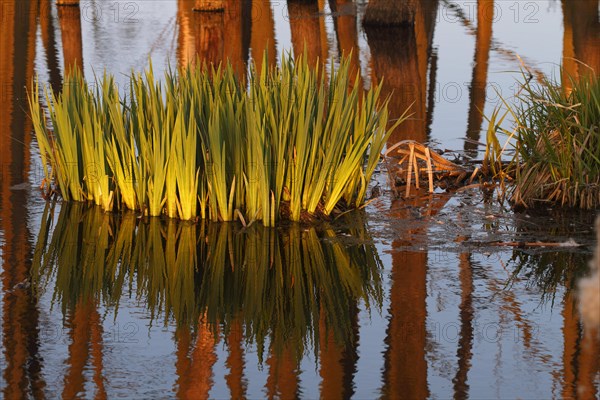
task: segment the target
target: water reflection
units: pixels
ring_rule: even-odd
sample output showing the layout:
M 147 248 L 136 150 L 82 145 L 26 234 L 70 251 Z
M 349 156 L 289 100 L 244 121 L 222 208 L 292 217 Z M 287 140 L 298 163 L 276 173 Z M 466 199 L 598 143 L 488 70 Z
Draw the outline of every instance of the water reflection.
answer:
M 181 66 L 185 66 L 194 62 L 197 56 L 200 62 L 217 65 L 223 61 L 228 60 L 238 76 L 245 76 L 249 56 L 252 27 L 252 0 L 223 0 L 224 11 L 215 12 L 197 12 L 193 10 L 195 0 L 178 0 L 177 14 L 178 30 L 178 60 Z M 267 48 L 269 43 L 261 43 L 261 38 L 257 38 L 257 44 L 261 44 Z M 268 7 L 260 7 L 261 12 Z M 266 13 L 264 17 L 268 18 L 270 14 Z M 264 33 L 264 26 L 260 31 Z
M 58 16 L 62 41 L 62 46 L 66 76 L 71 68 L 76 68 L 82 71 L 84 66 L 82 41 L 81 22 L 81 12 L 79 7 L 71 6 L 62 6 L 58 7 Z
M 358 28 L 356 4 L 351 0 L 329 0 L 329 5 L 334 17 L 333 21 L 335 29 L 338 46 L 338 53 L 350 57 L 350 76 L 360 78 L 360 50 L 358 42 Z M 362 78 L 359 83 L 362 87 Z
M 277 58 L 277 50 L 276 45 L 274 12 L 269 1 L 252 0 L 252 11 L 251 48 L 253 59 L 259 71 L 262 67 L 263 58 L 260 56 L 266 53 L 268 66 L 275 66 Z
M 598 0 L 590 0 L 572 1 L 562 0 L 564 25 L 563 64 L 564 70 L 563 83 L 566 87 L 570 87 L 569 77 L 573 78 L 590 73 L 590 67 L 596 75 L 600 74 L 600 16 L 598 10 L 600 4 Z
M 321 25 L 319 16 L 319 5 L 315 2 L 307 2 L 295 0 L 288 0 L 287 5 L 291 31 L 292 47 L 296 56 L 306 52 L 306 57 L 310 64 L 314 65 L 319 60 L 323 60 L 323 54 L 328 54 L 322 50 L 325 44 L 321 39 Z
M 32 126 L 24 110 L 25 87 L 33 78 L 33 62 L 36 52 L 36 17 L 38 13 L 38 3 L 26 1 L 1 2 L 3 15 L 21 15 L 20 19 L 3 18 L 0 28 L 0 45 L 3 49 L 0 61 L 0 229 L 3 237 L 1 242 L 2 320 L 2 379 L 5 383 L 2 388 L 2 398 L 20 398 L 24 392 L 40 398 L 46 385 L 40 373 L 42 366 L 42 359 L 39 349 L 39 314 L 36 297 L 27 286 L 27 280 L 30 272 L 32 248 L 30 242 L 31 233 L 26 223 L 29 217 L 27 205 L 27 192 L 24 185 L 28 180 L 31 169 L 30 147 Z
M 320 392 L 321 398 L 331 399 L 332 398 L 351 398 L 354 393 L 354 379 L 357 369 L 359 336 L 358 315 L 358 306 L 353 303 L 348 305 L 348 310 L 342 310 L 348 313 L 351 323 L 351 331 L 347 341 L 341 344 L 336 339 L 333 332 L 329 329 L 327 329 L 325 312 L 322 309 L 320 321 L 320 369 L 319 374 L 321 378 Z
M 469 392 L 468 375 L 471 367 L 473 352 L 473 344 L 474 336 L 473 323 L 475 312 L 473 305 L 473 293 L 474 289 L 473 278 L 473 274 L 470 254 L 466 253 L 461 253 L 459 257 L 459 277 L 461 289 L 461 300 L 459 308 L 460 328 L 459 338 L 457 351 L 458 365 L 456 373 L 453 380 L 454 388 L 454 398 L 466 398 Z
M 465 141 L 465 151 L 471 156 L 476 156 L 479 142 L 483 119 L 483 114 L 486 100 L 487 84 L 490 51 L 492 42 L 492 30 L 494 18 L 494 0 L 478 0 L 477 5 L 477 25 L 475 51 L 472 78 L 470 88 L 468 120 L 467 131 L 466 137 L 471 140 Z
M 589 254 L 574 250 L 572 251 L 559 251 L 534 252 L 514 251 L 511 262 L 515 267 L 511 278 L 512 282 L 522 279 L 527 280 L 529 284 L 541 288 L 543 301 L 562 303 L 562 333 L 563 337 L 562 356 L 562 370 L 560 374 L 561 390 L 561 397 L 589 399 L 598 398 L 597 376 L 600 371 L 600 337 L 595 327 L 585 326 L 577 309 L 578 305 L 576 289 L 576 282 L 587 273 Z M 538 237 L 542 235 L 572 235 L 586 227 L 586 221 L 590 219 L 587 213 L 569 215 L 569 224 L 558 223 L 553 230 L 543 229 L 539 226 L 526 222 L 516 225 L 521 234 L 529 234 L 533 231 Z M 553 219 L 559 220 L 565 216 L 555 212 L 550 214 Z M 561 294 L 561 287 L 565 289 Z
M 179 398 L 190 398 L 207 399 L 213 384 L 212 371 L 217 358 L 215 351 L 215 347 L 217 343 L 216 335 L 206 321 L 200 319 L 198 322 L 195 342 L 192 342 L 192 335 L 189 327 L 185 326 L 178 328 L 175 339 L 177 343 L 177 360 L 176 364 L 177 384 L 177 394 Z
M 413 237 L 425 233 L 423 227 L 408 228 L 393 244 L 395 250 L 392 255 L 392 283 L 390 294 L 389 324 L 387 330 L 385 360 L 382 394 L 386 398 L 422 399 L 428 397 L 430 393 L 428 383 L 428 367 L 426 358 L 427 344 L 427 297 L 428 253 L 424 251 L 404 250 L 411 245 Z M 400 220 L 409 220 L 415 207 L 422 207 L 424 214 L 431 216 L 441 211 L 448 197 L 437 198 L 422 194 L 408 200 L 400 206 L 396 203 L 394 217 Z
M 232 224 L 196 225 L 156 219 L 141 220 L 132 214 L 113 216 L 81 204 L 64 204 L 56 217 L 53 204 L 46 207 L 35 253 L 32 277 L 35 295 L 42 296 L 45 290 L 52 290 L 54 300 L 63 310 L 70 331 L 69 362 L 70 368 L 65 380 L 64 396 L 81 392 L 84 386 L 82 370 L 91 361 L 95 372 L 94 381 L 98 393 L 102 393 L 102 329 L 96 309 L 101 305 L 118 312 L 121 299 L 131 293 L 146 306 L 152 319 L 176 324 L 178 392 L 182 397 L 207 398 L 212 384 L 212 368 L 216 360 L 215 347 L 223 337 L 229 350 L 227 383 L 233 396 L 244 394 L 244 347 L 254 342 L 259 350 L 259 360 L 266 356 L 269 369 L 268 392 L 281 397 L 294 396 L 299 363 L 306 352 L 314 351 L 322 359 L 323 393 L 351 392 L 352 372 L 355 368 L 357 333 L 357 301 L 382 306 L 381 263 L 359 214 L 354 214 L 350 229 L 328 225 L 306 228 L 295 225 L 277 230 L 256 226 L 243 229 Z
M 585 251 L 576 247 L 570 247 L 560 251 L 549 249 L 538 251 L 513 251 L 510 263 L 514 265 L 513 279 L 526 279 L 530 285 L 540 288 L 545 300 L 554 301 L 553 296 L 563 288 L 569 291 L 574 290 L 578 279 L 586 274 L 588 261 L 592 254 L 586 247 Z M 579 238 L 580 243 L 585 238 L 594 237 L 593 225 L 594 213 L 573 210 L 566 212 L 559 210 L 531 210 L 526 212 L 516 214 L 515 223 L 516 236 L 525 238 L 529 241 L 537 240 L 543 242 L 567 241 L 571 238 Z M 547 224 L 541 224 L 537 221 L 547 221 Z
M 549 252 L 542 254 L 530 254 L 518 253 L 513 258 L 517 267 L 514 273 L 513 279 L 523 277 L 533 284 L 541 287 L 543 291 L 553 302 L 562 303 L 562 311 L 561 315 L 563 319 L 562 332 L 563 337 L 562 362 L 563 369 L 560 375 L 562 389 L 561 398 L 580 398 L 589 399 L 596 398 L 598 393 L 597 376 L 600 370 L 600 338 L 597 331 L 592 327 L 584 325 L 577 309 L 577 301 L 575 287 L 576 282 L 587 272 L 587 261 L 589 257 L 577 253 Z M 560 298 L 556 298 L 557 291 L 562 286 L 567 288 Z
M 85 381 L 84 372 L 91 357 L 91 369 L 93 369 L 93 382 L 96 389 L 95 398 L 103 399 L 107 397 L 104 385 L 103 370 L 103 351 L 102 341 L 103 329 L 100 316 L 95 303 L 91 297 L 79 299 L 68 319 L 67 325 L 71 342 L 68 349 L 68 358 L 66 362 L 69 367 L 64 379 L 64 385 L 62 393 L 62 397 L 66 399 L 76 398 L 81 393 L 85 393 Z
M 599 339 L 596 334 L 583 327 L 581 321 L 577 308 L 574 292 L 567 292 L 564 297 L 564 302 L 562 315 L 564 320 L 563 327 L 564 346 L 563 355 L 563 383 L 562 398 L 577 398 L 590 399 L 597 398 L 596 376 L 600 366 L 599 354 Z
M 449 42 L 440 36 L 460 24 L 450 23 L 439 10 L 449 4 L 431 0 L 413 2 L 416 17 L 412 28 L 362 31 L 360 24 L 364 3 L 345 0 L 306 2 L 226 1 L 224 13 L 193 13 L 193 1 L 159 2 L 164 15 L 141 15 L 148 2 L 140 2 L 139 31 L 118 20 L 102 2 L 92 2 L 105 12 L 91 17 L 75 7 L 56 7 L 54 0 L 2 0 L 0 79 L 0 234 L 2 269 L 2 375 L 0 382 L 3 397 L 108 397 L 117 394 L 131 395 L 139 380 L 156 391 L 173 386 L 173 396 L 204 399 L 217 393 L 232 397 L 383 397 L 470 396 L 506 396 L 597 398 L 600 343 L 578 317 L 571 288 L 588 262 L 586 252 L 552 252 L 508 251 L 491 261 L 474 251 L 442 257 L 424 245 L 422 250 L 406 249 L 420 238 L 432 239 L 430 228 L 417 221 L 440 212 L 447 199 L 372 210 L 406 229 L 381 247 L 394 251 L 384 274 L 364 221 L 308 229 L 296 227 L 273 230 L 217 225 L 196 226 L 156 220 L 139 220 L 133 215 L 106 215 L 79 205 L 43 209 L 38 194 L 26 182 L 39 184 L 33 165 L 37 153 L 26 114 L 25 88 L 37 72 L 58 91 L 66 69 L 110 55 L 96 70 L 106 67 L 117 75 L 142 66 L 117 63 L 111 50 L 120 40 L 143 62 L 164 55 L 155 49 L 173 49 L 181 66 L 196 60 L 213 64 L 229 58 L 239 75 L 244 75 L 252 55 L 260 68 L 262 50 L 268 49 L 267 65 L 276 65 L 279 49 L 291 49 L 315 61 L 352 53 L 351 64 L 365 88 L 384 79 L 384 94 L 394 94 L 390 107 L 397 117 L 412 103 L 413 118 L 390 139 L 446 140 L 444 129 L 467 133 L 464 150 L 472 154 L 481 138 L 482 110 L 489 105 L 484 88 L 491 83 L 490 68 L 517 70 L 516 51 L 500 48 L 503 25 L 512 16 L 505 6 L 502 22 L 489 13 L 501 2 L 478 0 L 474 9 L 477 28 L 456 37 L 461 44 L 474 37 L 475 53 L 465 58 L 469 93 L 461 101 L 465 126 L 436 129 L 435 120 L 449 126 L 454 112 L 437 92 L 445 70 L 461 60 L 442 58 Z M 598 0 L 564 1 L 561 6 L 564 29 L 562 56 L 566 72 L 577 78 L 588 70 L 574 58 L 600 70 Z M 130 298 L 144 306 L 141 326 L 164 326 L 168 333 L 152 331 L 153 337 L 169 350 L 159 377 L 132 364 L 124 386 L 119 377 L 121 362 L 153 360 L 164 355 L 147 343 L 126 349 L 115 347 L 108 321 L 134 308 Z M 517 226 L 515 237 L 583 236 L 586 221 L 569 218 Z M 482 340 L 481 320 L 514 329 L 509 339 Z M 57 321 L 65 330 L 64 349 L 49 340 L 44 330 Z M 457 328 L 455 341 L 441 337 L 434 327 L 444 321 Z M 363 302 L 384 307 L 383 314 L 365 320 Z M 153 43 L 144 43 L 149 31 L 161 31 Z M 556 28 L 541 18 L 537 26 L 553 32 Z M 62 319 L 48 310 L 51 302 L 61 310 Z M 303 363 L 312 356 L 314 377 Z M 555 227 L 577 227 L 571 232 L 554 232 Z M 253 371 L 257 363 L 264 368 L 264 376 Z M 288 28 L 291 42 L 284 43 Z M 252 387 L 259 374 L 259 388 Z M 127 338 L 133 331 L 120 331 Z
M 59 60 L 59 54 L 52 11 L 52 0 L 40 0 L 40 4 L 39 21 L 41 30 L 42 40 L 46 56 L 47 69 L 49 74 L 49 81 L 54 92 L 59 93 L 61 88 L 62 81 Z
M 412 117 L 398 128 L 389 139 L 390 143 L 395 143 L 401 140 L 410 139 L 425 143 L 429 139 L 428 114 L 433 112 L 432 107 L 433 102 L 427 102 L 434 97 L 433 89 L 436 83 L 431 81 L 428 87 L 428 72 L 432 59 L 432 45 L 436 19 L 437 1 L 430 0 L 412 3 L 416 9 L 414 25 L 402 27 L 389 27 L 383 28 L 369 27 L 365 29 L 372 57 L 372 83 L 384 82 L 382 93 L 384 97 L 392 95 L 390 102 L 390 114 L 392 119 L 400 117 L 407 108 L 411 107 Z M 434 77 L 435 71 L 431 71 Z

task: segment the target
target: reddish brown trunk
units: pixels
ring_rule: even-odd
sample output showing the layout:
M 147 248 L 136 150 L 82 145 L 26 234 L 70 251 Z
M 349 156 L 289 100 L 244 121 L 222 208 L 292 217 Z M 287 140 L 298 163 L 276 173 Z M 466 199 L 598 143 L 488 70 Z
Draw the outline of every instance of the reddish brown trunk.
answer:
M 414 24 L 415 11 L 418 5 L 417 0 L 369 0 L 363 21 L 363 25 L 378 26 L 393 26 L 410 25 Z
M 197 0 L 195 1 L 194 10 L 197 11 L 223 11 L 224 9 L 224 4 L 223 0 Z
M 80 0 L 56 0 L 56 4 L 59 6 L 78 6 L 80 2 L 78 1 Z
M 258 71 L 262 68 L 263 58 L 266 52 L 268 66 L 272 67 L 276 65 L 277 55 L 275 36 L 275 25 L 272 8 L 269 2 L 255 0 L 252 3 L 252 18 L 257 23 L 252 24 L 251 40 L 252 56 Z
M 300 56 L 306 52 L 306 60 L 313 66 L 322 55 L 321 38 L 321 29 L 318 16 L 318 6 L 316 2 L 309 2 L 293 1 L 289 0 L 288 5 L 289 19 L 290 23 L 293 49 L 296 56 Z
M 351 55 L 350 60 L 350 71 L 352 79 L 352 86 L 354 81 L 360 71 L 360 62 L 359 58 L 360 50 L 358 46 L 358 35 L 356 11 L 356 6 L 352 0 L 330 0 L 329 4 L 333 12 L 337 14 L 334 20 L 334 24 L 338 40 L 339 50 L 348 57 Z M 359 87 L 362 87 L 362 78 L 358 83 Z
M 282 400 L 286 400 L 298 398 L 299 378 L 298 363 L 291 345 L 287 344 L 281 351 L 275 354 L 276 350 L 271 348 L 271 354 L 266 362 L 269 367 L 269 374 L 266 385 L 268 399 L 278 398 Z
M 563 0 L 564 30 L 563 67 L 563 85 L 568 91 L 572 87 L 570 79 L 576 79 L 581 75 L 591 74 L 600 75 L 600 20 L 598 16 L 599 0 L 583 0 L 571 1 Z
M 230 391 L 230 398 L 235 399 L 246 399 L 246 389 L 247 385 L 244 376 L 245 361 L 244 360 L 243 337 L 243 327 L 239 320 L 236 319 L 230 323 L 230 331 L 227 338 L 227 344 L 229 352 L 226 362 L 226 364 L 229 369 L 229 373 L 225 378 L 228 387 Z
M 81 21 L 80 9 L 77 7 L 60 7 L 58 10 L 58 14 L 60 25 L 62 41 L 63 53 L 64 57 L 65 75 L 67 75 L 70 69 L 76 67 L 83 71 L 83 57 L 82 44 Z
M 468 118 L 467 137 L 473 140 L 465 142 L 465 150 L 470 151 L 473 156 L 476 155 L 477 145 L 473 143 L 480 140 L 480 133 L 483 120 L 483 114 L 486 98 L 486 91 L 490 50 L 492 41 L 492 30 L 494 15 L 494 0 L 478 0 L 478 7 L 476 45 L 474 61 L 474 65 L 470 90 L 470 102 Z
M 0 228 L 4 239 L 0 245 L 0 279 L 2 302 L 1 347 L 4 354 L 2 369 L 4 384 L 0 394 L 0 398 L 44 398 L 44 384 L 39 355 L 39 338 L 38 303 L 33 289 L 10 290 L 31 276 L 31 234 L 28 224 L 23 223 L 28 215 L 28 194 L 16 192 L 10 188 L 14 185 L 27 180 L 31 166 L 31 121 L 26 114 L 26 89 L 34 77 L 34 63 L 36 51 L 36 38 L 38 9 L 37 2 L 24 2 L 20 0 L 12 0 L 1 3 L 4 18 L 0 24 L 0 46 L 2 53 L 0 60 L 0 132 L 5 132 L 0 137 L 0 217 Z
M 197 13 L 195 16 L 195 47 L 196 53 L 201 63 L 205 61 L 207 65 L 213 64 L 217 65 L 223 60 L 224 34 L 224 18 L 223 13 Z

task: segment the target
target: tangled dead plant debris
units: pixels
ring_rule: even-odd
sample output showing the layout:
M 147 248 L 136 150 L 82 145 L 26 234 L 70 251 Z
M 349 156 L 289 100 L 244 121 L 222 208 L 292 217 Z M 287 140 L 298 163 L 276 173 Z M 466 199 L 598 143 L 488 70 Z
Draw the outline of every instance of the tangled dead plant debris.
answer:
M 474 181 L 478 178 L 478 185 L 492 185 L 488 180 L 482 181 L 482 177 L 487 177 L 479 166 L 473 165 L 460 165 L 448 160 L 440 155 L 437 151 L 413 140 L 403 140 L 391 146 L 384 154 L 385 162 L 393 189 L 397 196 L 410 197 L 412 188 L 419 189 L 423 186 L 428 188 L 429 193 L 434 193 L 436 188 L 447 189 L 454 189 L 472 185 Z

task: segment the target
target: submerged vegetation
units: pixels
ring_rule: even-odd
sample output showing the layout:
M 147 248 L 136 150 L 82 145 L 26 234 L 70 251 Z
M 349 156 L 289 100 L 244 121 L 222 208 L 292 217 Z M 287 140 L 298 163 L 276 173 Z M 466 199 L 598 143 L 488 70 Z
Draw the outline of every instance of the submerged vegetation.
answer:
M 523 84 L 517 99 L 520 105 L 514 106 L 505 103 L 515 122 L 514 130 L 500 128 L 503 119 L 497 110 L 491 117 L 487 140 L 486 167 L 490 169 L 500 178 L 510 200 L 515 206 L 530 207 L 540 203 L 550 203 L 562 206 L 592 209 L 600 206 L 600 82 L 595 73 L 571 80 L 563 85 L 549 78 L 535 85 L 529 79 Z M 505 133 L 515 152 L 511 162 L 503 165 L 500 161 L 507 146 L 501 146 L 497 133 Z M 511 181 L 509 185 L 504 185 L 506 179 Z
M 317 349 L 321 314 L 326 317 L 324 328 L 331 329 L 340 343 L 351 337 L 353 322 L 349 307 L 363 301 L 366 307 L 381 307 L 382 296 L 381 277 L 381 263 L 360 212 L 341 225 L 325 223 L 305 229 L 295 224 L 275 230 L 257 224 L 245 229 L 238 225 L 206 222 L 195 224 L 156 218 L 138 218 L 130 212 L 119 215 L 105 213 L 98 207 L 89 207 L 83 203 L 65 203 L 56 216 L 55 202 L 49 202 L 44 212 L 32 267 L 32 285 L 40 296 L 49 285 L 54 287 L 53 300 L 68 314 L 83 300 L 92 300 L 96 304 L 117 310 L 120 303 L 132 296 L 147 307 L 153 319 L 163 320 L 165 324 L 175 321 L 178 326 L 195 325 L 200 319 L 226 332 L 231 323 L 240 322 L 245 325 L 246 337 L 262 349 L 267 342 L 276 348 L 293 339 L 297 351 L 304 352 L 303 345 L 310 341 Z
M 311 65 L 302 57 L 295 61 L 288 54 L 277 68 L 256 70 L 252 68 L 247 83 L 239 80 L 230 66 L 211 68 L 199 66 L 166 72 L 162 82 L 156 79 L 151 66 L 145 73 L 131 75 L 129 96 L 121 96 L 112 76 L 105 74 L 91 89 L 78 71 L 68 76 L 61 94 L 44 87 L 45 103 L 48 107 L 49 123 L 40 101 L 40 88 L 36 83 L 30 101 L 31 113 L 46 173 L 45 184 L 54 186 L 65 200 L 92 201 L 106 211 L 130 209 L 152 216 L 162 215 L 185 220 L 200 218 L 215 221 L 231 221 L 239 218 L 244 224 L 258 220 L 271 227 L 280 217 L 295 221 L 316 216 L 328 217 L 337 211 L 358 208 L 364 203 L 368 185 L 388 136 L 401 119 L 388 129 L 387 102 L 379 102 L 380 85 L 363 94 L 357 82 L 351 82 L 348 60 L 343 60 L 327 79 L 325 71 Z

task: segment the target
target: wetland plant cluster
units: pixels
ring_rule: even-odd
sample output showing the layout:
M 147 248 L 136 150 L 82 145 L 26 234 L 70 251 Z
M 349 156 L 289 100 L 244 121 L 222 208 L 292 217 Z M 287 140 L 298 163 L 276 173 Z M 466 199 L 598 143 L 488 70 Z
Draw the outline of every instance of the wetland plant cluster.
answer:
M 245 224 L 256 220 L 272 227 L 280 217 L 295 221 L 316 216 L 328 217 L 335 212 L 359 207 L 365 202 L 368 183 L 379 161 L 381 151 L 391 131 L 403 118 L 388 128 L 387 102 L 379 101 L 380 85 L 365 93 L 350 75 L 348 60 L 342 60 L 338 68 L 333 68 L 328 79 L 326 70 L 310 65 L 303 56 L 295 60 L 288 54 L 277 68 L 251 68 L 247 82 L 237 78 L 231 66 L 208 67 L 199 65 L 166 72 L 162 81 L 155 78 L 151 65 L 144 73 L 131 74 L 128 96 L 121 96 L 112 76 L 105 74 L 91 88 L 76 69 L 67 79 L 62 92 L 56 93 L 46 86 L 42 92 L 38 82 L 34 85 L 30 99 L 30 109 L 46 175 L 45 182 L 66 200 L 94 202 L 106 211 L 130 209 L 151 216 L 163 215 L 184 220 L 205 219 L 216 221 L 240 220 Z
M 531 79 L 526 79 L 517 98 L 519 102 L 516 107 L 505 102 L 516 126 L 507 130 L 500 128 L 503 119 L 497 109 L 491 116 L 487 139 L 486 163 L 502 180 L 503 187 L 507 190 L 511 202 L 517 206 L 529 207 L 542 203 L 550 203 L 562 206 L 592 209 L 600 207 L 600 81 L 594 72 L 576 79 L 568 78 L 561 84 L 550 78 L 546 78 L 538 84 L 531 83 Z M 499 132 L 505 133 L 514 146 L 515 152 L 510 163 L 503 165 L 500 161 L 508 146 L 501 146 L 498 137 Z

